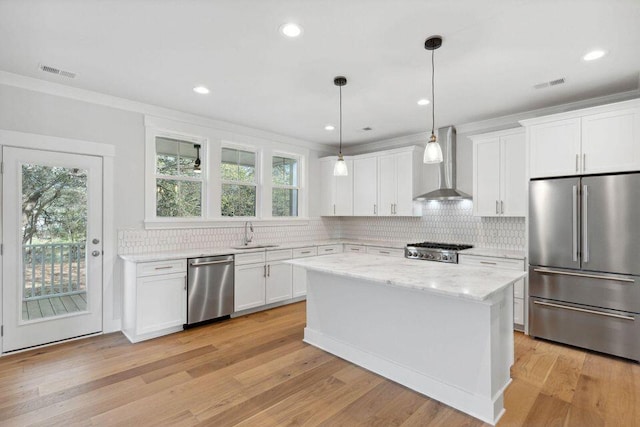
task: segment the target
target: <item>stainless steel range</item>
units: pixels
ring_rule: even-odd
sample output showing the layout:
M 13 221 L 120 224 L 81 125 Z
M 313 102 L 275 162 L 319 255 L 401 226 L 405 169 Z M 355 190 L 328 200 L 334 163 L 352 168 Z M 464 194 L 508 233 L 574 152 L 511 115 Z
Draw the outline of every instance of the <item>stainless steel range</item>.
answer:
M 458 263 L 458 251 L 472 248 L 472 245 L 451 244 L 430 242 L 423 242 L 421 243 L 416 243 L 408 244 L 405 249 L 405 257 L 407 258 L 452 263 Z

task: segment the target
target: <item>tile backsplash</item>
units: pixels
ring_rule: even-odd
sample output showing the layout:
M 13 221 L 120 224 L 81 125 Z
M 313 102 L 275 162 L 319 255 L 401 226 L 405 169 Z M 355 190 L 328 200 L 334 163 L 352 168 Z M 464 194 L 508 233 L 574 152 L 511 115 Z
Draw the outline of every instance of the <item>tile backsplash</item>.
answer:
M 468 201 L 426 202 L 422 217 L 330 217 L 316 218 L 284 226 L 255 224 L 254 241 L 265 244 L 276 243 L 283 243 L 341 238 L 367 240 L 382 240 L 411 243 L 425 241 L 432 241 L 450 243 L 465 243 L 480 247 L 514 250 L 523 250 L 525 246 L 525 219 L 516 217 L 475 217 L 472 213 L 472 203 Z M 245 228 L 241 225 L 236 227 L 159 230 L 119 230 L 118 235 L 118 253 L 128 255 L 164 251 L 227 247 L 242 244 Z
M 479 217 L 473 216 L 472 202 L 468 201 L 452 201 L 438 202 L 425 202 L 422 217 L 344 217 L 340 223 L 340 237 L 350 239 L 369 239 L 413 242 L 431 241 L 449 243 L 472 244 L 479 247 L 514 250 L 525 250 L 525 219 L 521 217 Z

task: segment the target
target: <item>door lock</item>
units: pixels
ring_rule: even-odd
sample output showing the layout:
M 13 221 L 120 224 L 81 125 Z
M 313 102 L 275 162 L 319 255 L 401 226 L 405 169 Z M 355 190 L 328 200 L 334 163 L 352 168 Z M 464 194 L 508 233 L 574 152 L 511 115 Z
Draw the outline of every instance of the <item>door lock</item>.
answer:
M 95 250 L 91 252 L 92 256 L 96 257 L 100 255 L 101 253 L 101 251 L 97 250 Z
M 100 240 L 96 238 L 95 237 L 92 241 L 93 244 L 97 244 L 100 243 Z

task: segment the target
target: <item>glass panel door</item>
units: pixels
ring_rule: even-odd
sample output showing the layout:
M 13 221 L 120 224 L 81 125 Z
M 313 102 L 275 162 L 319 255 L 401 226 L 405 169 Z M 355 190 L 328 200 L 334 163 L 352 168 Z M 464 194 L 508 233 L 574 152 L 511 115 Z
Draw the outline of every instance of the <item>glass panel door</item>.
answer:
M 4 182 L 3 233 L 5 237 L 5 254 L 3 268 L 3 312 L 4 322 L 3 352 L 34 346 L 100 331 L 102 327 L 101 287 L 102 267 L 102 235 L 102 162 L 98 157 L 5 147 L 2 152 L 5 166 Z

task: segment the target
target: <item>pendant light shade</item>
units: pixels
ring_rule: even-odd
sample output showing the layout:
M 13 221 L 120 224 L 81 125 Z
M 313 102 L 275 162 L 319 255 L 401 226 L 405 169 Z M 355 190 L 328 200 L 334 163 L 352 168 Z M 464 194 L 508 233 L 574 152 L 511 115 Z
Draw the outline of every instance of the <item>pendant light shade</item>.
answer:
M 434 83 L 435 68 L 434 67 L 434 51 L 442 45 L 442 38 L 439 36 L 432 36 L 425 40 L 425 50 L 430 50 L 432 54 L 431 57 L 432 72 L 431 76 L 432 102 L 432 129 L 431 136 L 426 145 L 423 158 L 423 162 L 428 164 L 431 163 L 441 163 L 443 160 L 442 150 L 438 142 L 434 131 L 435 129 L 435 106 Z
M 347 81 L 346 77 L 340 76 L 334 77 L 334 84 L 339 87 L 339 91 L 340 95 L 339 100 L 339 135 L 340 141 L 338 158 L 334 166 L 333 176 L 348 176 L 348 169 L 343 157 L 341 150 L 342 144 L 342 86 L 346 85 Z
M 194 162 L 194 166 L 193 168 L 195 173 L 201 173 L 201 167 L 200 150 L 201 146 L 198 144 L 194 144 L 194 148 L 196 149 L 197 155 L 196 153 L 196 158 Z

